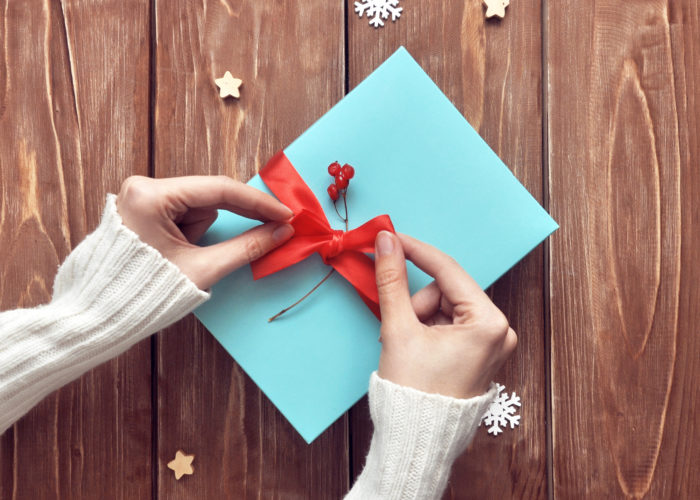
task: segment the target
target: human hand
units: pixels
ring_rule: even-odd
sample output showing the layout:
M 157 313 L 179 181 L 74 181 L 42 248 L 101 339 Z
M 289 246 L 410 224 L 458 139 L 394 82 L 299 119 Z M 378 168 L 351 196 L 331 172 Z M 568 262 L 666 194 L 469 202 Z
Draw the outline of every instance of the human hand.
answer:
M 293 215 L 292 211 L 273 197 L 254 188 L 225 176 L 196 176 L 155 179 L 133 175 L 125 180 L 117 197 L 116 204 L 124 225 L 134 231 L 146 243 L 157 249 L 164 257 L 172 262 L 201 289 L 207 289 L 226 275 L 249 262 L 255 260 L 290 238 L 294 231 L 291 225 L 284 222 Z M 266 222 L 224 242 L 202 248 L 195 244 L 217 218 L 217 209 L 225 209 L 246 217 Z
M 380 338 L 383 344 L 378 369 L 379 376 L 390 381 L 426 392 L 459 398 L 467 398 L 482 394 L 487 390 L 493 377 L 517 345 L 517 337 L 504 315 L 456 261 L 436 248 L 406 235 L 395 235 L 382 230 L 376 240 L 375 267 L 382 321 Z M 412 298 L 409 293 L 405 257 L 434 278 L 434 282 L 419 291 Z

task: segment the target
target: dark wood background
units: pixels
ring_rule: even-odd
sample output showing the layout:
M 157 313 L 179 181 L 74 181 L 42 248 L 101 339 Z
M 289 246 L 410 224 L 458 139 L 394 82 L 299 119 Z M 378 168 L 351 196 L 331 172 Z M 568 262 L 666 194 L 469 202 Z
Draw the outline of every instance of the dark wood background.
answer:
M 469 451 L 456 462 L 446 498 L 700 498 L 700 419 L 700 184 L 700 6 L 696 0 L 597 0 L 513 0 L 503 21 L 485 21 L 480 0 L 403 1 L 401 20 L 376 31 L 353 13 L 353 1 L 211 0 L 0 0 L 0 310 L 48 302 L 56 267 L 99 221 L 105 193 L 118 191 L 121 181 L 131 174 L 162 176 L 224 173 L 245 181 L 276 151 L 284 147 L 403 44 L 528 189 L 553 215 L 562 227 L 489 290 L 519 334 L 519 347 L 498 379 L 523 396 L 522 426 L 492 439 L 482 428 Z M 372 431 L 365 400 L 308 446 L 205 329 L 191 316 L 48 397 L 0 438 L 0 498 L 320 498 L 341 498 L 361 469 Z M 227 70 L 244 80 L 241 100 L 220 100 L 213 80 Z M 179 447 L 195 455 L 195 474 L 176 482 L 166 465 Z

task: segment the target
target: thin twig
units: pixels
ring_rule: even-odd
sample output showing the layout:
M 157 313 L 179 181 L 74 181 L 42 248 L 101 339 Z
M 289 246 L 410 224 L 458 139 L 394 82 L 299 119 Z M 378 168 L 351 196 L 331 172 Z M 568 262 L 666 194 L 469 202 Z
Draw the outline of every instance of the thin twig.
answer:
M 271 322 L 291 309 L 297 305 L 305 299 L 318 288 L 333 274 L 334 270 L 335 269 L 331 268 L 327 275 L 318 283 L 307 293 L 301 298 L 293 304 L 282 310 L 275 315 L 269 318 L 267 322 Z
M 346 231 L 350 230 L 349 229 L 348 224 L 349 217 L 348 216 L 348 212 L 346 198 L 346 193 L 343 193 L 343 199 L 345 211 L 345 216 L 343 219 L 345 223 Z
M 336 212 L 339 218 L 346 220 L 340 214 L 337 208 L 336 202 L 333 202 L 333 205 Z

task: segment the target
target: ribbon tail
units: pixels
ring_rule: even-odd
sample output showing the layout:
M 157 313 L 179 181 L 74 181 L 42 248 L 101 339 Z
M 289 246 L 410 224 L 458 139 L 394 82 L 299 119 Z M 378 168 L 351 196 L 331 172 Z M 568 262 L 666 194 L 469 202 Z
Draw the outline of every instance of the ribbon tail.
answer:
M 333 259 L 330 263 L 334 269 L 346 279 L 354 287 L 358 294 L 380 322 L 381 320 L 378 293 L 375 276 L 374 261 L 366 255 L 360 252 L 347 251 Z
M 276 248 L 250 264 L 252 271 L 254 280 L 257 280 L 300 262 L 316 252 L 326 239 L 322 237 L 303 237 L 294 237 L 282 246 Z

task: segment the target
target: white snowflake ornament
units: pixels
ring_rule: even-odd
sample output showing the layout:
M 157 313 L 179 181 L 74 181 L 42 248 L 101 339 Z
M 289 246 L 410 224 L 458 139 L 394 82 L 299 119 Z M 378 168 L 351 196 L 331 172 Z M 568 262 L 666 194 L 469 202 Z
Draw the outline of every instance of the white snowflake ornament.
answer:
M 521 407 L 520 397 L 516 395 L 514 391 L 509 398 L 507 393 L 502 393 L 506 387 L 500 384 L 496 384 L 497 388 L 497 396 L 490 405 L 487 411 L 482 418 L 479 425 L 482 423 L 489 427 L 487 432 L 496 436 L 509 424 L 511 429 L 518 425 L 520 420 L 520 415 L 516 415 L 516 407 Z
M 391 20 L 394 21 L 400 17 L 403 8 L 398 7 L 399 0 L 361 0 L 354 2 L 355 7 L 355 11 L 361 18 L 365 13 L 369 20 L 369 24 L 377 28 L 384 25 L 384 21 L 391 15 Z

